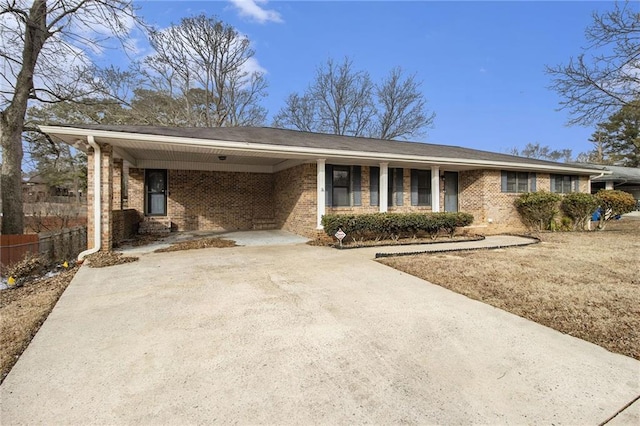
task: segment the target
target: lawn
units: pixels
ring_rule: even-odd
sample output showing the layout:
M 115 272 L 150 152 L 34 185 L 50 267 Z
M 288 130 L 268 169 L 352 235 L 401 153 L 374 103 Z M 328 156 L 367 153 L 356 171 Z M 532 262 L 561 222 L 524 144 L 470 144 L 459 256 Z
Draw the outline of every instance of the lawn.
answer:
M 598 345 L 615 352 L 640 360 L 640 217 L 627 217 L 610 224 L 605 231 L 566 233 L 543 233 L 539 235 L 541 243 L 524 247 L 482 251 L 439 254 L 426 254 L 382 259 L 380 262 L 472 298 Z
M 74 276 L 78 268 L 71 268 L 52 277 L 29 281 L 22 286 L 14 289 L 0 291 L 0 384 L 2 382 L 20 356 L 37 332 Z

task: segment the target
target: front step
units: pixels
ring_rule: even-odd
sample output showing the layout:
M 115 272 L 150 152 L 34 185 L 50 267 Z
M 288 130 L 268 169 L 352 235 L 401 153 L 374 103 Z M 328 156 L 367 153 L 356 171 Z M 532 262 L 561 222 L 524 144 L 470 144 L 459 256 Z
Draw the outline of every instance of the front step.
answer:
M 167 217 L 145 217 L 143 221 L 139 223 L 139 227 L 138 234 L 167 234 L 171 232 L 171 219 Z
M 277 225 L 274 218 L 261 218 L 259 219 L 253 219 L 253 230 L 271 230 L 278 229 Z

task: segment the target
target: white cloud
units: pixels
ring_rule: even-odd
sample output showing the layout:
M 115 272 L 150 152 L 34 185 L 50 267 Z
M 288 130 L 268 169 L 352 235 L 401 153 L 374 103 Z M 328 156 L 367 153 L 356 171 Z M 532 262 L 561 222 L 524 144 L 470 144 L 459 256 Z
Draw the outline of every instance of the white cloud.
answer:
M 281 16 L 276 10 L 266 9 L 262 6 L 267 4 L 267 0 L 229 0 L 239 12 L 240 16 L 249 18 L 260 23 L 272 22 L 279 23 L 284 22 Z
M 259 64 L 258 60 L 254 57 L 250 57 L 243 65 L 243 71 L 244 71 L 250 74 L 256 73 L 267 74 L 267 70 Z

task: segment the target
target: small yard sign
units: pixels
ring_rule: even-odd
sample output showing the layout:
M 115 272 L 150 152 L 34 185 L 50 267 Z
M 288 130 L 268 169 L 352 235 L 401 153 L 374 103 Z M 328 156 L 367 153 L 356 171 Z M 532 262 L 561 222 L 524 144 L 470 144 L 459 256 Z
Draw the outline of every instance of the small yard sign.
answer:
M 341 248 L 342 246 L 342 241 L 346 236 L 346 234 L 340 227 L 334 236 L 339 240 L 340 244 Z

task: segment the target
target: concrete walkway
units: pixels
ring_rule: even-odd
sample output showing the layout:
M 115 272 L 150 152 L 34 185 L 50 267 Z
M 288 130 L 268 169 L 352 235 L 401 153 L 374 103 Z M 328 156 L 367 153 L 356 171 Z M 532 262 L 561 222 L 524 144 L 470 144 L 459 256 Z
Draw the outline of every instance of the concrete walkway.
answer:
M 0 388 L 0 424 L 167 424 L 171 425 L 223 423 L 248 424 L 597 424 L 607 419 L 640 394 L 640 363 L 400 272 L 363 257 L 357 250 L 337 250 L 301 244 L 265 247 L 239 247 L 141 255 L 140 261 L 102 269 L 82 267 L 37 335 Z M 639 424 L 637 404 L 616 418 L 612 424 Z
M 481 240 L 472 241 L 442 242 L 422 244 L 373 247 L 368 247 L 353 249 L 347 249 L 359 255 L 366 257 L 374 258 L 390 256 L 405 255 L 436 252 L 458 251 L 484 249 L 491 249 L 520 246 L 528 245 L 538 243 L 537 239 L 525 237 L 509 235 L 497 235 L 495 236 L 488 236 Z

